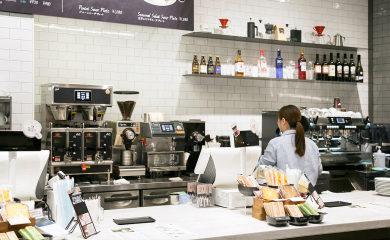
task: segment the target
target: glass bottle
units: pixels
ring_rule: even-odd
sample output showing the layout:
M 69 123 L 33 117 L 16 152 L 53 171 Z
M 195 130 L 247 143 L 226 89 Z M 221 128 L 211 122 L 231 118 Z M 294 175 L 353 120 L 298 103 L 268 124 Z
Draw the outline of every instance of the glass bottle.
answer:
M 214 75 L 214 66 L 213 62 L 212 57 L 213 56 L 209 55 L 209 58 L 207 66 L 207 74 L 212 75 Z
M 238 50 L 237 59 L 235 62 L 235 76 L 244 76 L 244 70 L 245 70 L 244 66 L 244 62 L 241 58 L 241 50 Z
M 207 67 L 204 55 L 203 54 L 201 58 L 200 69 L 200 74 L 207 74 Z
M 336 67 L 336 81 L 342 81 L 343 70 L 342 63 L 340 61 L 340 55 L 341 54 L 337 53 L 337 57 L 335 65 Z
M 215 75 L 221 75 L 221 66 L 219 58 L 219 56 L 216 57 L 216 58 L 214 70 L 215 71 Z
M 356 82 L 361 82 L 362 84 L 363 80 L 363 69 L 361 63 L 361 55 L 358 55 L 358 59 L 356 71 Z
M 283 58 L 281 56 L 281 51 L 282 50 L 278 49 L 277 54 L 277 58 L 275 60 L 276 74 L 276 78 L 283 78 Z
M 267 63 L 266 59 L 264 55 L 264 50 L 260 50 L 260 56 L 258 62 L 258 71 L 259 77 L 268 77 L 267 70 Z
M 349 63 L 347 61 L 347 54 L 344 54 L 344 61 L 342 65 L 343 69 L 343 81 L 345 82 L 349 81 Z
M 324 81 L 328 81 L 328 78 L 329 68 L 328 64 L 326 60 L 326 54 L 324 54 L 323 57 L 322 72 L 322 80 Z
M 301 55 L 299 59 L 298 60 L 298 79 L 302 80 L 306 80 L 306 59 L 304 57 L 304 50 L 305 49 L 301 48 Z
M 316 54 L 316 60 L 314 64 L 315 72 L 315 79 L 318 80 L 322 80 L 322 66 L 319 60 L 319 54 Z
M 334 81 L 336 80 L 335 75 L 336 77 L 336 73 L 335 62 L 333 60 L 333 53 L 330 53 L 330 60 L 328 64 L 329 66 L 328 81 Z
M 192 65 L 192 74 L 199 74 L 199 64 L 197 59 L 197 55 L 195 54 L 194 53 L 194 57 Z
M 354 62 L 353 61 L 353 54 L 350 55 L 350 56 L 349 75 L 349 82 L 355 82 L 356 74 L 356 67 Z

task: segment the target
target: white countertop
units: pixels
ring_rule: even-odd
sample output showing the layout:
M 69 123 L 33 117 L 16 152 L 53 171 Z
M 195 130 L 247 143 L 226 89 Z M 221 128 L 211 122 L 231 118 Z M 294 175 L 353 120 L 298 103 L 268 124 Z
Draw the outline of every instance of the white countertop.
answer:
M 265 222 L 252 218 L 251 214 L 243 215 L 243 210 L 230 210 L 218 207 L 206 208 L 197 208 L 190 205 L 174 205 L 151 207 L 136 208 L 119 210 L 111 210 L 105 211 L 105 218 L 98 228 L 101 232 L 97 235 L 90 237 L 91 240 L 104 239 L 117 239 L 110 232 L 111 229 L 115 229 L 136 226 L 136 225 L 117 225 L 111 220 L 114 218 L 125 218 L 150 216 L 157 220 L 155 223 L 138 224 L 137 225 L 147 225 L 153 227 L 168 223 L 173 223 L 192 232 L 197 236 L 193 239 L 226 239 L 227 235 L 229 240 L 238 239 L 275 239 L 299 237 L 305 236 L 325 234 L 382 228 L 390 226 L 390 209 L 382 206 L 377 206 L 369 203 L 382 203 L 387 202 L 390 206 L 390 197 L 381 196 L 372 191 L 360 191 L 362 192 L 339 193 L 324 193 L 320 195 L 324 201 L 345 201 L 350 202 L 354 205 L 363 205 L 367 208 L 355 208 L 345 207 L 327 208 L 321 209 L 321 212 L 328 212 L 321 224 L 311 224 L 299 227 L 295 226 L 279 227 L 277 228 L 269 225 Z M 74 233 L 66 239 L 83 239 L 81 235 L 79 227 L 77 227 Z

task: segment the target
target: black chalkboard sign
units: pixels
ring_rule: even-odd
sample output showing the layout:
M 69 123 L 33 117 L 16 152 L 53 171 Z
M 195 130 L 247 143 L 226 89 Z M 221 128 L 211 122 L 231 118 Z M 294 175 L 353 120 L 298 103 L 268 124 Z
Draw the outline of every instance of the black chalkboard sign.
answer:
M 194 31 L 194 0 L 45 0 L 0 0 L 0 11 L 53 16 L 71 18 L 99 21 L 121 23 L 148 26 L 177 29 Z

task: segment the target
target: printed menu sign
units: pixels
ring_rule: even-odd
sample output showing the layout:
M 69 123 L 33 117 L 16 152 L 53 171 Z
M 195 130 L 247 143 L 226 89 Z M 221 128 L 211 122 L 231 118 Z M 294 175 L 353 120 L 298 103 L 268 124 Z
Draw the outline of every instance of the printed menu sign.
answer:
M 194 0 L 102 0 L 0 0 L 0 11 L 53 16 L 71 18 L 120 23 L 149 26 L 194 31 Z

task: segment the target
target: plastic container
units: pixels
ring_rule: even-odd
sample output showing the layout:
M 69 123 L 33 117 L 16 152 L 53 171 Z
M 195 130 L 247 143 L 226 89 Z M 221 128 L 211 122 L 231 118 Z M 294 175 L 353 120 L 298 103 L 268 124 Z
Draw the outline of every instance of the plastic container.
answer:
M 309 219 L 311 215 L 307 215 L 305 216 L 304 214 L 304 217 L 294 217 L 290 216 L 290 222 L 288 222 L 292 225 L 299 226 L 304 226 L 308 224 L 309 220 Z
M 375 160 L 374 167 L 378 167 L 383 168 L 387 167 L 385 165 L 385 159 L 386 157 L 384 153 L 382 153 L 381 148 L 381 146 L 377 146 L 376 148 L 378 149 L 377 153 L 374 153 Z
M 268 224 L 274 226 L 287 226 L 289 221 L 290 221 L 290 217 L 287 216 L 283 217 L 274 217 L 276 218 L 269 217 L 267 214 L 266 219 Z
M 321 223 L 323 221 L 324 215 L 328 214 L 326 213 L 319 212 L 318 211 L 319 215 L 308 215 L 304 214 L 304 216 L 308 218 L 310 224 L 311 223 Z
M 241 194 L 248 196 L 252 196 L 256 195 L 254 193 L 254 191 L 258 191 L 259 189 L 256 187 L 246 187 L 238 184 L 238 189 Z

